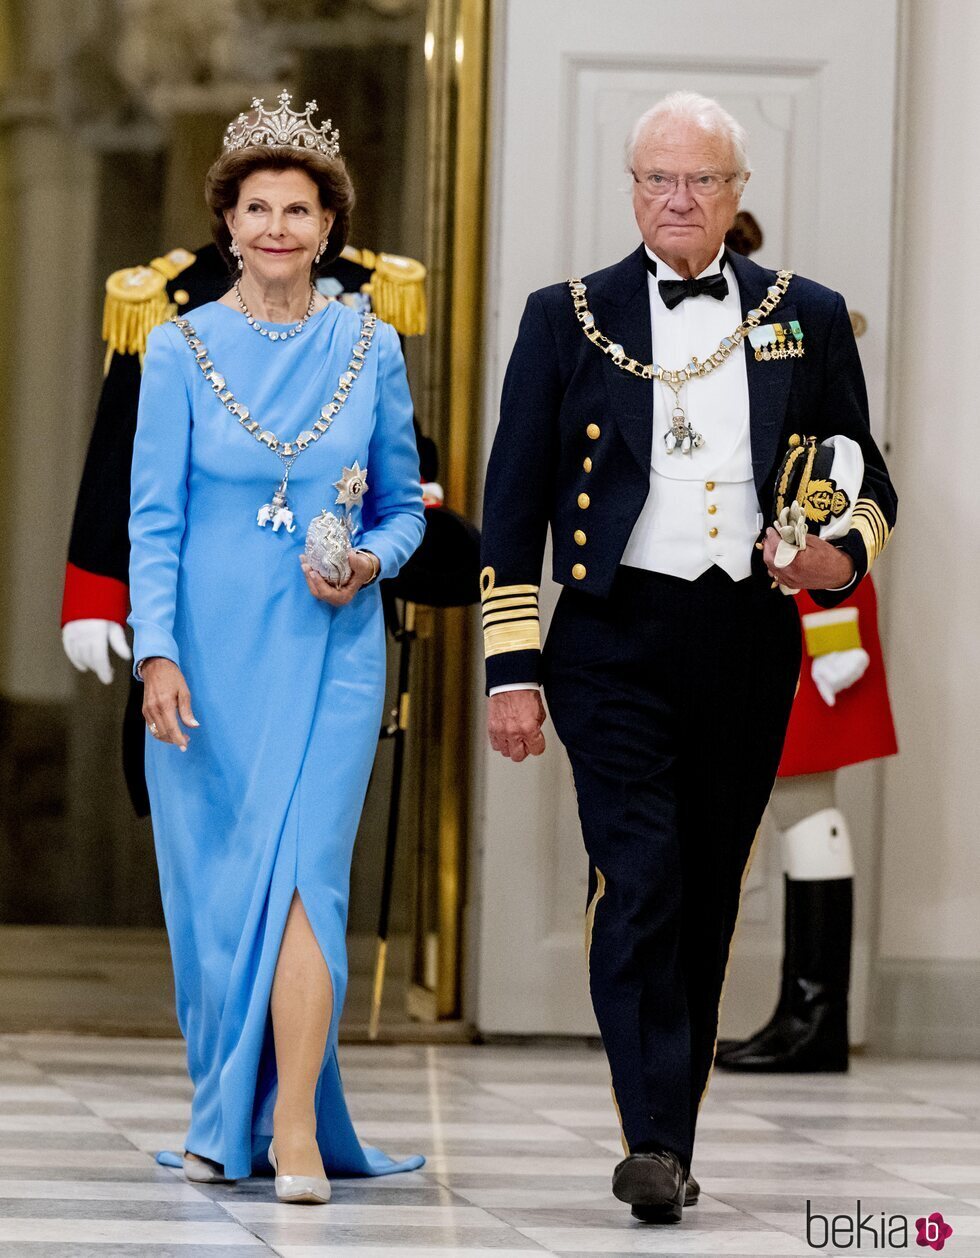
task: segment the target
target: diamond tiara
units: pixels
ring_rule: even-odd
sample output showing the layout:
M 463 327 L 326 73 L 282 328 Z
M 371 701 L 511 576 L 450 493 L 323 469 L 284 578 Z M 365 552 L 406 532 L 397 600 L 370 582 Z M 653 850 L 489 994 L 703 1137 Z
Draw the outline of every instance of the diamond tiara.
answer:
M 315 100 L 306 102 L 306 114 L 290 109 L 291 94 L 284 89 L 278 96 L 280 108 L 271 112 L 263 109 L 264 99 L 253 98 L 251 111 L 241 114 L 228 125 L 223 143 L 224 150 L 236 150 L 255 145 L 286 146 L 315 149 L 329 158 L 340 156 L 339 131 L 333 128 L 330 118 L 319 128 L 314 124 L 310 115 L 318 108 Z

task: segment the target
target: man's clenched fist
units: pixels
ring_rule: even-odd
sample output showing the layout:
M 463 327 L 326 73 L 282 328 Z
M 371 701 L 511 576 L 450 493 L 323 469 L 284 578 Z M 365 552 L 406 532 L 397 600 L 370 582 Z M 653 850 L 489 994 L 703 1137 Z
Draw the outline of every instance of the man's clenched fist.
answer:
M 542 755 L 546 745 L 542 727 L 547 718 L 540 692 L 535 689 L 503 691 L 490 697 L 488 705 L 488 734 L 493 749 L 517 762 L 524 760 L 527 755 Z

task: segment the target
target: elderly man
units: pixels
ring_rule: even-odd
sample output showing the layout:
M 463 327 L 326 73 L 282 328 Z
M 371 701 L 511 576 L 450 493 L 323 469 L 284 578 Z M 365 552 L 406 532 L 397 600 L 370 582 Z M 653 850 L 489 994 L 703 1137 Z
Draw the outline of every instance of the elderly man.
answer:
M 830 608 L 862 579 L 894 526 L 897 499 L 870 430 L 863 375 L 843 297 L 791 272 L 772 272 L 723 248 L 749 174 L 743 129 L 715 101 L 675 92 L 638 119 L 626 148 L 641 245 L 624 260 L 591 276 L 531 293 L 504 382 L 500 419 L 486 478 L 482 581 L 491 745 L 516 762 L 544 751 L 543 691 L 572 765 L 591 875 L 587 927 L 590 991 L 610 1066 L 626 1156 L 613 1173 L 613 1193 L 645 1221 L 677 1221 L 699 1191 L 690 1171 L 697 1115 L 713 1061 L 720 998 L 744 869 L 777 769 L 800 664 L 799 622 L 792 601 L 774 586 L 777 535 L 770 527 L 775 475 L 788 445 L 841 433 L 860 444 L 866 466 L 851 531 L 834 543 L 814 536 L 778 579 Z M 542 653 L 537 598 L 548 523 L 553 539 L 553 576 L 563 589 Z

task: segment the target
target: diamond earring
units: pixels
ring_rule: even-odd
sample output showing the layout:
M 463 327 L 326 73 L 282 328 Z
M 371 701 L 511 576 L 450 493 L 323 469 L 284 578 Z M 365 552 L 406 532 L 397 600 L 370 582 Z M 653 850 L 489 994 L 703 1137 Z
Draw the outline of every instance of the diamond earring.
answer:
M 243 264 L 240 247 L 236 239 L 232 238 L 230 245 L 230 253 L 236 258 L 239 271 L 243 270 Z
M 319 263 L 321 257 L 325 250 L 327 243 L 327 239 L 320 242 L 318 250 L 315 256 L 315 264 Z

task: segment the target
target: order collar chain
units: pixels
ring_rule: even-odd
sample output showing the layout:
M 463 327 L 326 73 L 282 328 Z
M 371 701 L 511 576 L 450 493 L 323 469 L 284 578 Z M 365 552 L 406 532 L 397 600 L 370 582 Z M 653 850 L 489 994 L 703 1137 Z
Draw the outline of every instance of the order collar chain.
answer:
M 289 474 L 296 458 L 327 432 L 342 409 L 363 366 L 376 329 L 377 315 L 369 311 L 361 316 L 360 337 L 353 347 L 351 360 L 339 379 L 337 388 L 330 401 L 321 406 L 317 420 L 290 441 L 285 441 L 253 419 L 247 407 L 240 403 L 226 386 L 226 378 L 216 370 L 205 345 L 187 319 L 175 317 L 171 320 L 182 334 L 200 369 L 221 403 L 245 430 L 279 458 L 286 470 L 270 501 L 259 508 L 257 520 L 260 527 L 270 523 L 276 533 L 283 526 L 291 534 L 296 526 L 286 499 Z
M 680 403 L 680 390 L 692 378 L 705 376 L 728 361 L 749 332 L 767 318 L 778 305 L 786 292 L 793 275 L 791 270 L 779 270 L 775 284 L 768 287 L 766 296 L 757 308 L 749 310 L 747 316 L 730 335 L 722 339 L 717 349 L 702 362 L 693 356 L 685 366 L 677 369 L 668 369 L 657 363 L 643 364 L 627 355 L 622 345 L 614 342 L 598 330 L 587 300 L 587 287 L 581 279 L 568 279 L 576 316 L 586 337 L 612 359 L 615 365 L 624 371 L 645 380 L 659 380 L 670 388 L 674 396 L 674 406 L 671 414 L 670 427 L 664 438 L 667 452 L 671 453 L 678 447 L 687 454 L 704 444 L 704 437 L 692 428 Z

